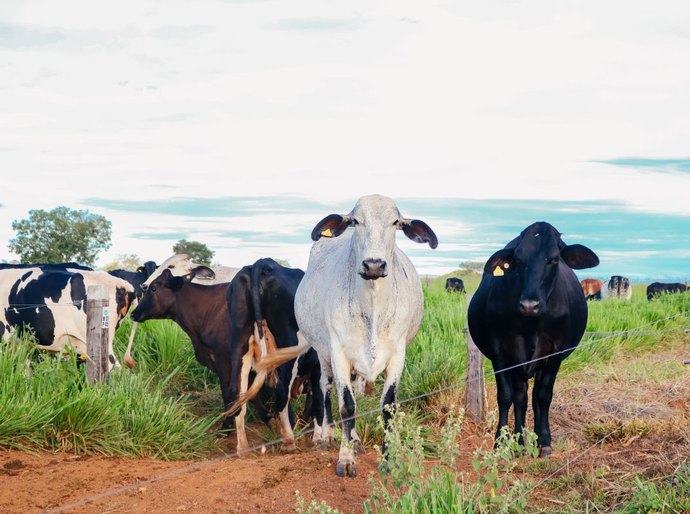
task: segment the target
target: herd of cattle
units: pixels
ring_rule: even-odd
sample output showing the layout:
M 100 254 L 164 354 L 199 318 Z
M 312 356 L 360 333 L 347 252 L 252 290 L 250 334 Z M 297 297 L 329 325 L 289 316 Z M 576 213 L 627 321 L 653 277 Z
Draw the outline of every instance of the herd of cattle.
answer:
M 133 327 L 124 362 L 133 367 L 130 351 L 137 323 L 152 319 L 172 319 L 189 335 L 198 361 L 218 375 L 226 414 L 223 428 L 235 426 L 238 453 L 250 448 L 244 427 L 247 402 L 251 402 L 264 423 L 275 417 L 286 449 L 295 447 L 290 399 L 308 392 L 307 412 L 314 420 L 313 441 L 325 447 L 333 442 L 332 392 L 336 390 L 343 436 L 335 472 L 340 476 L 356 475 L 355 452 L 362 444 L 355 429 L 356 393 L 370 388 L 382 371 L 385 377 L 380 403 L 386 427 L 394 410 L 407 347 L 414 338 L 423 319 L 423 294 L 420 280 L 410 260 L 395 243 L 398 229 L 411 240 L 436 248 L 438 241 L 432 229 L 421 220 L 404 218 L 392 199 L 378 195 L 361 197 L 349 214 L 330 214 L 317 223 L 311 233 L 313 243 L 306 272 L 286 267 L 267 257 L 240 269 L 197 265 L 185 254 L 174 255 L 159 266 L 150 260 L 135 272 L 117 270 L 106 273 L 75 264 L 0 265 L 0 296 L 5 304 L 0 312 L 0 337 L 29 327 L 41 347 L 56 351 L 71 344 L 79 354 L 86 354 L 86 292 L 89 285 L 106 285 L 110 294 L 111 327 L 109 353 L 110 368 L 120 366 L 111 345 L 116 327 L 130 309 Z M 499 413 L 498 431 L 508 423 L 509 408 L 514 406 L 515 432 L 521 432 L 526 420 L 528 378 L 535 378 L 532 396 L 538 444 L 544 457 L 552 452 L 548 412 L 560 363 L 577 347 L 587 324 L 587 299 L 609 296 L 629 297 L 633 290 L 628 279 L 616 276 L 604 283 L 589 278 L 579 283 L 573 270 L 594 267 L 600 262 L 593 251 L 582 245 L 567 245 L 553 225 L 537 221 L 487 260 L 480 284 L 468 307 L 468 329 L 481 352 L 491 360 L 496 376 Z M 684 284 L 654 284 L 647 291 L 650 297 L 663 291 L 685 290 Z M 271 392 L 273 408 L 267 408 L 257 393 L 264 386 Z M 449 277 L 446 290 L 464 292 L 462 280 Z

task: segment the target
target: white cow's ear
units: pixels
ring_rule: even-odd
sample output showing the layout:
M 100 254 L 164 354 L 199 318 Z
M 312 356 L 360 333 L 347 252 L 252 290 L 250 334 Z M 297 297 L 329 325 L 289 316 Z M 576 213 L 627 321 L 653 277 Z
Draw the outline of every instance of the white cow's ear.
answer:
M 431 228 L 424 221 L 413 219 L 401 219 L 397 226 L 402 229 L 405 235 L 410 239 L 418 243 L 428 243 L 431 248 L 434 249 L 438 246 L 438 241 L 437 237 Z
M 311 235 L 312 240 L 316 241 L 323 237 L 337 237 L 343 233 L 352 223 L 352 218 L 349 216 L 345 216 L 337 214 L 330 214 L 321 220 L 313 229 Z

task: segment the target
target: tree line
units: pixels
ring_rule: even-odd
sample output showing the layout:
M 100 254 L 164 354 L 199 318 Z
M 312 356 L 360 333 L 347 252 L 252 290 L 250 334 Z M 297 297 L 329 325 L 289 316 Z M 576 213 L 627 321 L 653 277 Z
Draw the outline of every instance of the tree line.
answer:
M 30 210 L 28 218 L 12 221 L 12 228 L 15 232 L 15 237 L 9 240 L 8 249 L 19 256 L 21 264 L 42 263 L 76 262 L 89 266 L 94 266 L 100 252 L 108 250 L 111 246 L 112 228 L 111 222 L 101 215 L 92 213 L 87 210 L 74 210 L 62 205 L 49 211 L 38 209 Z M 186 253 L 198 264 L 210 265 L 215 253 L 203 243 L 181 239 L 173 247 L 173 253 Z M 135 270 L 142 263 L 136 254 L 124 254 L 118 259 L 104 266 L 105 269 L 124 269 Z

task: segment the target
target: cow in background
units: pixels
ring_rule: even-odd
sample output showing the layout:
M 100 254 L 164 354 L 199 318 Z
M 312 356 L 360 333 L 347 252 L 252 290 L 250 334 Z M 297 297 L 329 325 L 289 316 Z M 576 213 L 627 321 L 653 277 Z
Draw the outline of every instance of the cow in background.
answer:
M 626 300 L 630 300 L 633 292 L 632 282 L 629 278 L 618 275 L 614 275 L 608 280 L 603 283 L 601 291 L 602 293 L 602 298 L 618 298 Z
M 305 273 L 300 269 L 284 267 L 271 258 L 264 258 L 242 268 L 227 287 L 227 307 L 229 312 L 230 356 L 231 375 L 228 392 L 223 394 L 234 404 L 230 410 L 232 416 L 239 410 L 235 418 L 237 434 L 237 450 L 239 454 L 248 448 L 244 422 L 247 400 L 255 397 L 264 382 L 265 375 L 259 375 L 249 389 L 249 375 L 253 367 L 277 349 L 298 346 L 299 328 L 295 319 L 294 304 L 295 293 Z M 299 385 L 307 381 L 313 394 L 312 408 L 315 424 L 314 441 L 320 441 L 324 414 L 322 394 L 320 387 L 320 366 L 315 350 L 309 349 L 305 354 L 280 365 L 271 377 L 271 387 L 284 449 L 295 450 L 292 415 L 289 398 L 299 396 Z
M 446 292 L 461 292 L 459 293 L 465 292 L 465 288 L 462 279 L 455 277 L 450 277 L 446 279 L 445 288 Z
M 109 300 L 108 313 L 111 320 L 108 337 L 108 371 L 120 366 L 113 350 L 113 341 L 116 328 L 127 312 L 134 298 L 134 288 L 127 282 L 104 272 L 90 270 L 73 263 L 22 265 L 1 265 L 0 270 L 0 302 L 3 306 L 0 316 L 0 338 L 16 332 L 21 334 L 27 328 L 31 329 L 35 336 L 37 344 L 44 349 L 58 352 L 71 345 L 79 355 L 87 355 L 87 327 L 86 304 L 88 287 L 92 285 L 106 285 Z
M 656 296 L 666 293 L 675 293 L 684 292 L 688 289 L 686 284 L 678 283 L 669 283 L 653 282 L 647 286 L 646 293 L 648 300 L 652 300 Z
M 580 281 L 581 286 L 586 300 L 601 300 L 602 296 L 601 292 L 602 286 L 602 281 L 600 280 L 587 278 Z
M 475 344 L 492 363 L 496 378 L 499 417 L 496 438 L 507 424 L 510 407 L 514 407 L 514 431 L 521 434 L 526 421 L 528 380 L 534 376 L 532 399 L 534 415 L 534 427 L 541 456 L 548 456 L 551 452 L 551 436 L 549 424 L 549 408 L 552 400 L 554 383 L 561 363 L 578 345 L 586 327 L 588 312 L 587 304 L 576 276 L 572 269 L 583 269 L 598 265 L 600 259 L 588 248 L 579 244 L 567 245 L 561 238 L 561 234 L 549 223 L 537 222 L 524 229 L 519 236 L 491 256 L 485 264 L 483 277 L 477 291 L 472 298 L 468 310 L 468 327 Z

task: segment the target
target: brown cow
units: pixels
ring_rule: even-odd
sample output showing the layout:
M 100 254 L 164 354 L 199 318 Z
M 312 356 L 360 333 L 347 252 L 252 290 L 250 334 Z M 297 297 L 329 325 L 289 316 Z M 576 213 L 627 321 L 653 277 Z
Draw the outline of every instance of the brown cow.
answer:
M 601 295 L 602 281 L 595 279 L 591 279 L 587 278 L 580 281 L 583 291 L 586 300 L 601 300 Z

